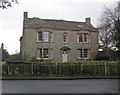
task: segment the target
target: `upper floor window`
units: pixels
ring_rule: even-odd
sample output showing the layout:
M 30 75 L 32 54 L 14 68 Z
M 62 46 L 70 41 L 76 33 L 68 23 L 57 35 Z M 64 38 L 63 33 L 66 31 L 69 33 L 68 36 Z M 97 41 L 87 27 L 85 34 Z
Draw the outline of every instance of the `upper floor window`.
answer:
M 37 42 L 53 42 L 53 33 L 51 32 L 37 32 Z
M 77 34 L 77 43 L 82 43 L 83 41 L 82 33 L 78 33 L 80 34 Z
M 78 33 L 77 36 L 77 43 L 86 43 L 90 42 L 89 39 L 90 41 L 89 37 L 89 33 Z
M 42 37 L 43 39 L 42 32 L 38 32 L 37 35 L 37 40 L 38 42 L 42 42 Z
M 64 33 L 63 36 L 63 43 L 67 43 L 68 37 L 67 38 L 67 33 Z

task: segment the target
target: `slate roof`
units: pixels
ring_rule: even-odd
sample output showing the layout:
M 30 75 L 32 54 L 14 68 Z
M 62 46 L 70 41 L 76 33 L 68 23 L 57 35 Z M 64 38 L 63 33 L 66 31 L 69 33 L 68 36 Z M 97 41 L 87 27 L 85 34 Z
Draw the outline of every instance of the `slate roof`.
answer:
M 92 25 L 92 24 L 84 22 L 69 21 L 63 20 L 59 20 L 47 19 L 33 18 L 26 18 L 25 23 L 25 24 L 32 25 L 48 25 L 52 26 L 53 29 L 59 29 L 74 30 L 79 30 L 84 29 L 88 30 L 91 29 L 95 29 Z

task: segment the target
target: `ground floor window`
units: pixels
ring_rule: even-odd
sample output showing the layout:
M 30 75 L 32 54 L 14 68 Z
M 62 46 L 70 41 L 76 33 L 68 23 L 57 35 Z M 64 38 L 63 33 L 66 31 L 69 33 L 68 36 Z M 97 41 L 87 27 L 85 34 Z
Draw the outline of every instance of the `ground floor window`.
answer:
M 37 51 L 37 59 L 50 59 L 48 58 L 52 59 L 52 49 L 46 48 L 38 48 Z
M 77 52 L 77 58 L 80 59 L 89 59 L 90 57 L 90 49 L 78 49 Z

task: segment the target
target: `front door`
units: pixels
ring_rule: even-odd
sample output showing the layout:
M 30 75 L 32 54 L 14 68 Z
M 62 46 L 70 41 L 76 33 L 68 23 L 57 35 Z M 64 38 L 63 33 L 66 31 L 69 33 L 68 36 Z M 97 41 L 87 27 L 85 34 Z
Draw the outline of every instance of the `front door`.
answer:
M 66 62 L 67 62 L 67 56 L 68 58 L 67 54 L 67 50 L 63 50 L 63 56 L 62 54 L 63 59 L 63 63 Z

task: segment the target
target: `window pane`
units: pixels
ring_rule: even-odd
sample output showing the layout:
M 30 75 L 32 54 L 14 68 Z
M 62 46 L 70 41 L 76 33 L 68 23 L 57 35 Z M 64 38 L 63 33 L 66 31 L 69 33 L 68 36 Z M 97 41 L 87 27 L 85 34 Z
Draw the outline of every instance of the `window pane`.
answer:
M 88 42 L 88 33 L 85 33 L 84 36 L 84 42 Z
M 48 52 L 48 48 L 44 48 L 43 54 L 43 58 L 49 58 Z
M 84 49 L 84 58 L 88 58 L 88 49 Z
M 38 32 L 37 35 L 38 35 L 37 38 L 39 40 L 36 40 L 41 42 L 42 40 L 42 32 Z
M 37 58 L 42 58 L 42 48 L 39 48 L 37 51 Z
M 83 58 L 82 54 L 83 56 L 82 51 L 82 49 L 78 49 L 77 53 L 78 59 L 82 59 Z
M 67 43 L 67 34 L 64 34 L 63 37 L 63 43 Z
M 78 43 L 82 42 L 82 33 L 78 34 L 77 35 L 77 41 Z
M 43 32 L 43 35 L 44 39 L 43 37 L 44 42 L 48 42 L 49 40 L 49 32 Z

